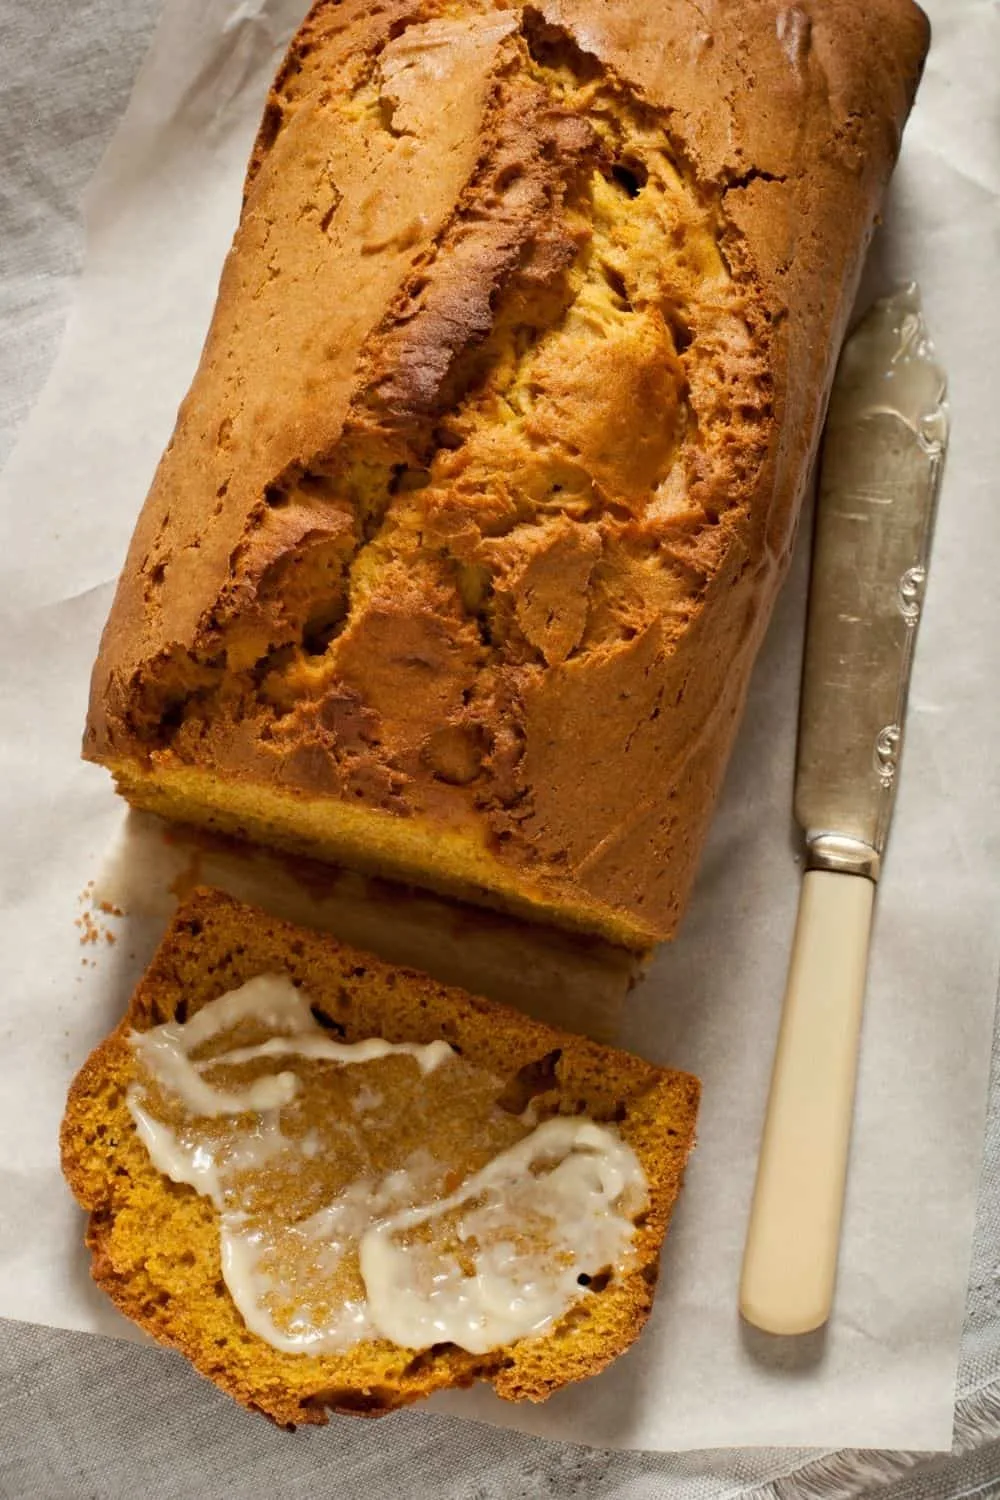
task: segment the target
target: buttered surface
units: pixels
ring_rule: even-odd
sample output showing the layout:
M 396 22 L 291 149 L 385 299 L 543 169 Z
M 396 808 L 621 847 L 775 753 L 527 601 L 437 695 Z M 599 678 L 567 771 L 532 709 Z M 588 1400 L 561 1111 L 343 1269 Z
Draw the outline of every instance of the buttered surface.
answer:
M 350 1045 L 317 1020 L 307 997 L 285 977 L 261 976 L 210 1003 L 186 1023 L 172 1022 L 130 1037 L 139 1068 L 127 1100 L 140 1137 L 159 1171 L 209 1197 L 219 1211 L 223 1274 L 230 1294 L 250 1330 L 285 1352 L 342 1353 L 362 1340 L 383 1338 L 416 1350 L 446 1341 L 478 1353 L 545 1330 L 587 1293 L 588 1279 L 628 1263 L 634 1219 L 646 1205 L 646 1177 L 633 1151 L 614 1130 L 577 1115 L 536 1122 L 530 1109 L 515 1115 L 499 1105 L 505 1081 L 467 1062 L 445 1042 L 396 1045 L 374 1037 Z

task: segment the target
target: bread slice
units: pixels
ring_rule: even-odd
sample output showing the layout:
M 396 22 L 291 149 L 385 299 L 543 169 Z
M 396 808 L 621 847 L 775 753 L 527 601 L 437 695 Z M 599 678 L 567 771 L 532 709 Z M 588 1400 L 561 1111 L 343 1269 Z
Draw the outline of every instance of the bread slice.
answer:
M 274 84 L 247 177 L 244 204 L 202 359 L 139 520 L 94 671 L 84 754 L 107 767 L 130 802 L 160 814 L 587 931 L 640 951 L 672 935 L 681 917 L 763 632 L 787 559 L 857 276 L 927 47 L 927 21 L 912 0 L 731 0 L 708 8 L 694 0 L 453 0 L 316 0 Z
M 327 1410 L 368 1414 L 384 1413 L 441 1389 L 487 1379 L 506 1400 L 542 1400 L 558 1387 L 600 1371 L 636 1339 L 649 1312 L 657 1279 L 659 1254 L 692 1142 L 700 1087 L 695 1078 L 542 1025 L 517 1013 L 343 946 L 328 937 L 281 922 L 214 890 L 200 889 L 179 910 L 119 1026 L 90 1056 L 71 1087 L 61 1135 L 63 1169 L 74 1195 L 88 1213 L 93 1277 L 125 1314 L 162 1342 L 182 1351 L 198 1370 L 243 1404 L 285 1426 L 325 1422 Z M 648 1180 L 648 1207 L 636 1220 L 633 1257 L 625 1271 L 600 1280 L 546 1333 L 477 1356 L 449 1343 L 418 1352 L 375 1339 L 337 1355 L 286 1354 L 248 1330 L 222 1280 L 217 1211 L 208 1199 L 158 1173 L 139 1138 L 124 1096 L 138 1069 L 127 1033 L 190 1017 L 216 997 L 263 973 L 287 974 L 310 997 L 315 1009 L 348 1043 L 376 1035 L 392 1042 L 448 1041 L 469 1062 L 501 1077 L 515 1109 L 534 1096 L 538 1115 L 581 1114 L 613 1124 L 635 1152 Z

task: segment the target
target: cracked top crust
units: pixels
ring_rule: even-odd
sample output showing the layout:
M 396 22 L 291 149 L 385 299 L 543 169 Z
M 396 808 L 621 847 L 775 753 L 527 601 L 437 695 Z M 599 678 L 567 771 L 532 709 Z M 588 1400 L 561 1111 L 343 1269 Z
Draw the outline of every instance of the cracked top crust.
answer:
M 95 668 L 84 754 L 124 775 L 128 793 L 180 766 L 206 771 L 217 785 L 249 783 L 444 827 L 482 848 L 526 894 L 611 914 L 643 942 L 674 931 L 722 772 L 757 644 L 782 572 L 859 266 L 926 50 L 927 22 L 910 0 L 715 1 L 544 0 L 532 7 L 418 0 L 319 2 L 296 37 L 272 91 L 247 176 L 244 206 L 200 365 L 139 521 Z

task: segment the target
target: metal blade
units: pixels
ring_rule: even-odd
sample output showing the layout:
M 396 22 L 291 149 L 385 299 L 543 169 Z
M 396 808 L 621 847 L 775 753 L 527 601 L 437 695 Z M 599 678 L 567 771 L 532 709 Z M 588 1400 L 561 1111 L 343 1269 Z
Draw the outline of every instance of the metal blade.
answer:
M 934 516 L 948 434 L 944 373 L 935 360 L 914 285 L 876 303 L 844 346 L 831 398 L 821 464 L 799 732 L 795 814 L 806 834 L 809 866 L 863 873 L 876 879 L 893 806 L 914 645 L 923 601 Z

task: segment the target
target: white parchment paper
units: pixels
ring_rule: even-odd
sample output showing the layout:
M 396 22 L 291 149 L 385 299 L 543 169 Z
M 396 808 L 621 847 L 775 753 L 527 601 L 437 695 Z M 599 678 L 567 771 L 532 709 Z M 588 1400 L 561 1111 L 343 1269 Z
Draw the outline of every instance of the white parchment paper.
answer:
M 638 1052 L 699 1072 L 706 1086 L 699 1145 L 665 1253 L 661 1293 L 647 1334 L 611 1371 L 536 1408 L 506 1407 L 485 1391 L 454 1394 L 437 1404 L 458 1413 L 588 1444 L 661 1449 L 776 1444 L 932 1449 L 947 1448 L 980 1155 L 996 971 L 998 891 L 996 641 L 998 637 L 995 398 L 1000 379 L 994 308 L 1000 166 L 988 126 L 995 106 L 990 21 L 975 0 L 938 0 L 935 45 L 873 257 L 868 294 L 903 276 L 921 281 L 930 326 L 952 380 L 953 438 L 918 654 L 895 827 L 879 895 L 836 1311 L 823 1336 L 773 1344 L 739 1326 L 735 1290 L 800 873 L 789 808 L 807 554 L 801 548 L 755 676 L 748 713 L 682 938 L 662 954 L 627 1006 L 624 1041 Z M 57 1134 L 66 1085 L 88 1050 L 118 1018 L 162 921 L 137 911 L 123 920 L 98 915 L 98 942 L 80 944 L 81 894 L 103 868 L 124 816 L 104 773 L 77 760 L 89 669 L 133 522 L 196 360 L 236 215 L 245 160 L 278 52 L 304 10 L 302 0 L 167 0 L 155 44 L 87 201 L 88 255 L 61 355 L 0 484 L 4 545 L 0 561 L 0 948 L 5 958 L 0 1101 L 0 1315 L 82 1330 L 129 1331 L 89 1285 L 79 1217 L 58 1175 Z

